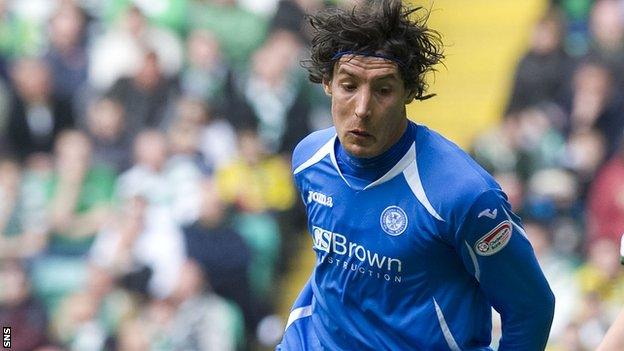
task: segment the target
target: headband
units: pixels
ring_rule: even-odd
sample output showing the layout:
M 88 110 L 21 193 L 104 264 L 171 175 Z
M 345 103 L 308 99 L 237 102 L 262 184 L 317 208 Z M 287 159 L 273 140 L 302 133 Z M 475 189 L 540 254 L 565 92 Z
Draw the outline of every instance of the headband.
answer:
M 330 59 L 333 61 L 333 60 L 337 60 L 343 56 L 344 55 L 355 55 L 373 57 L 380 58 L 395 62 L 399 67 L 404 68 L 406 68 L 405 67 L 404 63 L 400 60 L 394 57 L 382 54 L 367 52 L 360 52 L 348 50 L 346 51 L 340 51 L 333 55 L 334 56 Z

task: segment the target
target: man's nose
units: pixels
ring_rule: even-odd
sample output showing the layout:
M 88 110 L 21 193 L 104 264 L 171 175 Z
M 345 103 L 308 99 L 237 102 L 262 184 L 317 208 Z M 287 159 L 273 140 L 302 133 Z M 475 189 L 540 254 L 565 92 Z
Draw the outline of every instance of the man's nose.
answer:
M 359 92 L 356 103 L 355 111 L 355 115 L 360 118 L 365 118 L 369 116 L 371 112 L 371 99 L 372 101 L 371 92 L 369 89 L 361 89 Z

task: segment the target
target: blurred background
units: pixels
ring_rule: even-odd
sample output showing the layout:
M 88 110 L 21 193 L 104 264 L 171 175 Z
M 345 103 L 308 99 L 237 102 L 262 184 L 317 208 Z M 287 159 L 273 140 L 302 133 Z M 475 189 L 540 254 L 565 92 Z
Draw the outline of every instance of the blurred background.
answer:
M 329 102 L 320 88 L 309 83 L 299 62 L 306 57 L 310 37 L 302 26 L 305 14 L 329 6 L 354 6 L 356 0 L 0 0 L 0 325 L 13 327 L 13 349 L 48 351 L 71 350 L 271 350 L 281 336 L 291 303 L 311 272 L 314 261 L 302 206 L 291 182 L 290 151 L 308 133 L 331 125 Z M 447 60 L 429 80 L 435 98 L 408 106 L 410 118 L 440 131 L 467 151 L 500 182 L 516 212 L 523 217 L 525 228 L 558 301 L 548 350 L 593 350 L 624 303 L 624 274 L 619 265 L 619 239 L 624 227 L 624 0 L 435 0 L 411 1 L 432 10 L 428 23 L 443 35 Z

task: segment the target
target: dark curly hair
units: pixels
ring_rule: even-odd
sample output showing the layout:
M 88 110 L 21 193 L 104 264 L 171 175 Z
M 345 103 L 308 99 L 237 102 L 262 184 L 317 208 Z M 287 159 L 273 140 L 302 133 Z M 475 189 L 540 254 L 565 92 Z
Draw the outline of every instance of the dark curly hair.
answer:
M 368 55 L 389 58 L 397 63 L 406 88 L 413 91 L 415 99 L 424 100 L 435 95 L 433 94 L 426 95 L 427 85 L 425 78 L 426 73 L 436 70 L 432 67 L 441 62 L 444 56 L 442 51 L 443 47 L 440 34 L 426 26 L 429 12 L 422 7 L 410 8 L 402 5 L 401 0 L 381 0 L 372 2 L 368 5 L 356 6 L 351 11 L 334 7 L 326 9 L 308 17 L 313 35 L 311 46 L 311 56 L 309 60 L 303 60 L 302 65 L 308 70 L 310 81 L 317 83 L 332 79 L 334 65 L 340 58 L 340 53 L 348 53 Z M 409 16 L 423 12 L 423 16 L 417 16 L 412 20 Z

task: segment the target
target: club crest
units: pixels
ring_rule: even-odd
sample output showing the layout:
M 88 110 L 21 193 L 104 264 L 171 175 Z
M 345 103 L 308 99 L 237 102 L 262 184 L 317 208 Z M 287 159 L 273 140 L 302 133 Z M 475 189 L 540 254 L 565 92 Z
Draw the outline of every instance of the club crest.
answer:
M 388 234 L 393 236 L 397 236 L 401 234 L 406 230 L 408 223 L 408 219 L 406 214 L 404 210 L 397 206 L 388 206 L 382 213 L 380 219 L 380 223 L 383 230 Z

